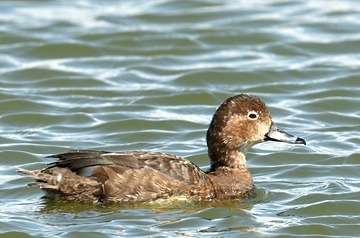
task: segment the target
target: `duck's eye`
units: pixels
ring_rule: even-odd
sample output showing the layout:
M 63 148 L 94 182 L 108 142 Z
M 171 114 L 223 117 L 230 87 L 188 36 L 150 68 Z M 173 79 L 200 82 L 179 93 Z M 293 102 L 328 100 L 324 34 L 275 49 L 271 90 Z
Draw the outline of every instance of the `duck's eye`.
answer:
M 254 120 L 258 118 L 258 113 L 254 111 L 250 111 L 248 114 L 248 118 L 252 120 Z

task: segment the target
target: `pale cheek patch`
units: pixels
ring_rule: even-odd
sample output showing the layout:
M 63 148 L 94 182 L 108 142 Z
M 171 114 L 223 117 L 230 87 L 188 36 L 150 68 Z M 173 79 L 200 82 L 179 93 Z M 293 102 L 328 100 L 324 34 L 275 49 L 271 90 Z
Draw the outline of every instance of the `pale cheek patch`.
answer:
M 59 173 L 57 176 L 57 182 L 60 183 L 62 179 L 62 174 Z

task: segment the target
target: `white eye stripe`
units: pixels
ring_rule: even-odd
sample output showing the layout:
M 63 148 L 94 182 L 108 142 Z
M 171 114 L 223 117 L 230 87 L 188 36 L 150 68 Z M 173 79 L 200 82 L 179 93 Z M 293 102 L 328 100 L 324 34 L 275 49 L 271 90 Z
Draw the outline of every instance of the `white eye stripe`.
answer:
M 258 113 L 255 111 L 249 111 L 248 113 L 248 117 L 250 120 L 254 120 L 258 118 Z

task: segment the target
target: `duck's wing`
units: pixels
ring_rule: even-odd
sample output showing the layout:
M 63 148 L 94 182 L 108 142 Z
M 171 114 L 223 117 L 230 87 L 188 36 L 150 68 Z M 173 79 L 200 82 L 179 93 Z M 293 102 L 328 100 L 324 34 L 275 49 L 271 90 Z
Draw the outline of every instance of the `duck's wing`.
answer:
M 67 168 L 74 172 L 76 172 L 83 168 L 95 166 L 100 165 L 112 165 L 113 163 L 104 159 L 102 155 L 109 153 L 105 151 L 85 150 L 70 150 L 65 153 L 50 155 L 45 158 L 57 158 L 58 160 L 54 162 L 49 163 L 47 168 L 42 170 L 45 171 L 55 167 Z
M 56 158 L 59 160 L 48 164 L 49 166 L 42 171 L 44 171 L 56 167 L 67 168 L 81 176 L 88 177 L 93 176 L 92 172 L 96 167 L 103 166 L 107 166 L 114 169 L 119 173 L 122 174 L 127 170 L 132 170 L 132 171 L 150 168 L 174 179 L 190 184 L 196 182 L 196 180 L 200 179 L 199 175 L 203 175 L 203 171 L 197 166 L 188 160 L 175 155 L 158 152 L 135 151 L 123 152 L 112 152 L 88 150 L 70 150 L 69 152 L 48 156 L 48 158 Z
M 90 192 L 85 188 L 90 197 L 99 197 L 100 199 L 114 201 L 142 201 L 162 197 L 167 197 L 173 195 L 187 195 L 185 196 L 197 195 L 201 197 L 206 197 L 213 196 L 213 186 L 212 182 L 202 170 L 189 161 L 177 156 L 163 153 L 138 151 L 124 152 L 114 152 L 83 150 L 73 150 L 65 153 L 48 156 L 59 160 L 49 164 L 49 166 L 36 174 L 36 176 L 28 174 L 36 179 L 36 184 L 45 189 L 48 187 L 54 192 L 54 187 L 59 190 L 65 199 L 78 200 L 79 188 L 74 191 L 74 187 L 85 187 L 90 184 L 96 187 Z M 70 189 L 70 191 L 64 191 Z M 101 189 L 101 195 L 99 195 Z

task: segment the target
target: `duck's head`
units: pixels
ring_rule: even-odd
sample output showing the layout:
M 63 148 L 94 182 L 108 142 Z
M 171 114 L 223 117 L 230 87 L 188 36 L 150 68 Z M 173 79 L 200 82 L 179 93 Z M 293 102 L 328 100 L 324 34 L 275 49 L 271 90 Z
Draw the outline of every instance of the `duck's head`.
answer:
M 213 117 L 207 132 L 207 138 L 208 152 L 211 162 L 212 170 L 219 166 L 236 167 L 246 166 L 245 156 L 246 151 L 255 144 L 266 141 L 275 141 L 296 144 L 306 144 L 305 140 L 301 138 L 293 136 L 278 128 L 272 120 L 271 116 L 264 102 L 258 97 L 252 95 L 240 94 L 226 99 L 217 109 Z

